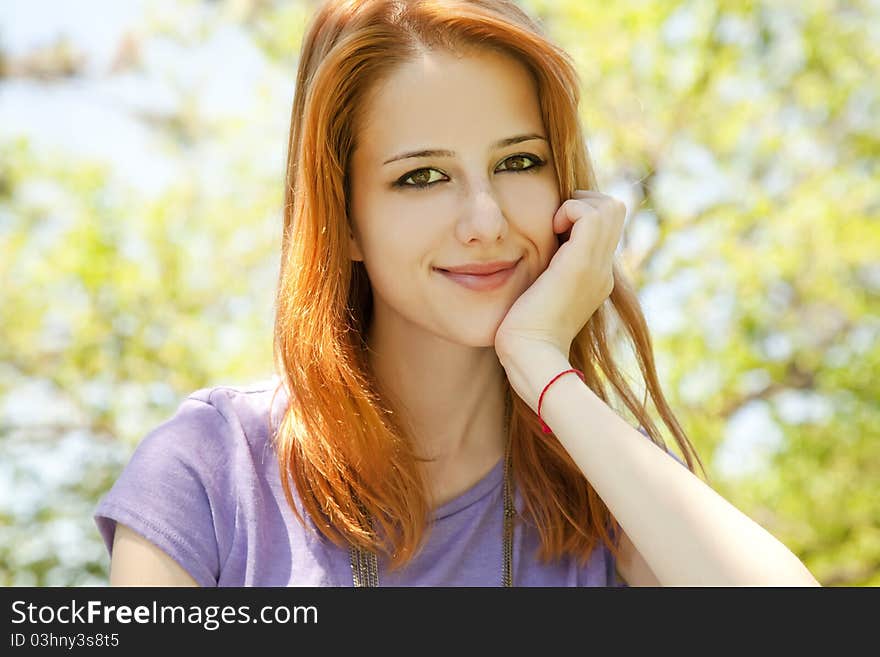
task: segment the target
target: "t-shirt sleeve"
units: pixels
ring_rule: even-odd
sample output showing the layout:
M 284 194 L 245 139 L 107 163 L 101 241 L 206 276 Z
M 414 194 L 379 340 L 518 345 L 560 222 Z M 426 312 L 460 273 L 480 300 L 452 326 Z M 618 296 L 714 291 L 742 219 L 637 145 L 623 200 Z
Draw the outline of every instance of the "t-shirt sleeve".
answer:
M 125 524 L 167 553 L 202 586 L 217 586 L 220 568 L 220 559 L 216 526 L 217 515 L 223 513 L 223 498 L 214 482 L 224 460 L 222 435 L 228 430 L 226 421 L 215 407 L 203 401 L 188 396 L 171 418 L 148 433 L 140 442 L 128 463 L 112 487 L 99 502 L 94 513 L 94 519 L 110 556 L 117 522 Z

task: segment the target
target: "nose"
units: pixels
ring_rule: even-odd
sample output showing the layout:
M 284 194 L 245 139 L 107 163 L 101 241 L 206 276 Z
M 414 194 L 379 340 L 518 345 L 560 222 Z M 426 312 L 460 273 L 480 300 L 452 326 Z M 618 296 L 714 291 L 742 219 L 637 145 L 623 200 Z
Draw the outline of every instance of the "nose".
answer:
M 494 242 L 500 240 L 507 234 L 508 222 L 492 188 L 485 184 L 472 193 L 463 207 L 459 220 L 456 224 L 456 232 L 459 239 L 464 243 L 468 243 L 474 240 L 489 242 Z

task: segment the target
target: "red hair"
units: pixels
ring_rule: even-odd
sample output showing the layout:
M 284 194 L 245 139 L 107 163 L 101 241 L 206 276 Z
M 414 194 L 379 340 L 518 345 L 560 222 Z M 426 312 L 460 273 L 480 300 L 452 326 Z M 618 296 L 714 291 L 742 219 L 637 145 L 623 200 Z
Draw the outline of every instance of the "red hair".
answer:
M 353 544 L 389 555 L 393 570 L 405 564 L 419 549 L 427 534 L 430 506 L 417 455 L 367 363 L 365 337 L 372 315 L 372 293 L 363 263 L 350 260 L 348 236 L 351 229 L 348 210 L 349 166 L 364 108 L 378 83 L 426 50 L 464 51 L 484 47 L 510 55 L 526 66 L 537 86 L 541 111 L 555 162 L 561 199 L 571 198 L 574 189 L 598 189 L 578 116 L 579 78 L 569 56 L 545 37 L 541 27 L 511 0 L 336 0 L 323 3 L 309 23 L 302 45 L 289 135 L 281 262 L 274 331 L 274 365 L 288 393 L 289 405 L 277 430 L 275 443 L 285 496 L 299 521 L 306 525 L 292 498 L 290 480 L 318 530 L 338 546 Z M 510 432 L 514 481 L 525 503 L 521 520 L 534 523 L 541 537 L 540 559 L 554 560 L 569 552 L 585 564 L 600 538 L 617 557 L 620 526 L 559 441 L 542 433 L 539 418 L 507 385 L 513 402 Z M 606 325 L 611 309 L 632 342 L 648 393 L 682 450 L 690 470 L 697 455 L 666 402 L 658 382 L 649 332 L 635 292 L 615 263 L 613 291 L 573 341 L 568 360 L 585 374 L 585 383 L 607 404 L 609 382 L 655 444 L 666 447 L 647 411 L 620 374 L 609 347 Z

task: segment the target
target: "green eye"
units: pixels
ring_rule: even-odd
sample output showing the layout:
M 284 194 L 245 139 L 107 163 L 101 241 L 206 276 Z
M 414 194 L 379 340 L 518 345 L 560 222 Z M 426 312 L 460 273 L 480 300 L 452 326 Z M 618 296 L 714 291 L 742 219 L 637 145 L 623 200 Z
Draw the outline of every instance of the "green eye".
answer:
M 523 155 L 516 155 L 506 159 L 505 162 L 515 162 L 519 161 L 528 160 L 536 161 L 534 157 Z M 519 165 L 521 166 L 508 167 L 507 171 L 508 170 L 517 171 L 522 171 L 530 169 L 538 165 L 532 164 L 534 165 L 527 166 Z
M 429 186 L 438 181 L 431 179 L 431 172 L 438 173 L 437 170 L 428 168 L 423 168 L 406 175 L 403 180 L 413 179 L 415 184 L 405 185 L 403 186 L 409 186 L 421 188 Z
M 410 172 L 398 179 L 393 185 L 398 188 L 422 190 L 435 185 L 439 180 L 431 180 L 431 172 L 441 173 L 436 169 L 430 168 L 422 168 Z M 531 161 L 532 165 L 524 166 L 521 164 L 514 166 L 506 165 L 506 168 L 500 170 L 506 172 L 520 173 L 529 172 L 535 172 L 545 165 L 544 161 L 538 157 L 530 154 L 517 154 L 504 159 L 504 163 L 515 162 L 521 162 L 525 160 Z M 405 182 L 408 180 L 422 178 L 421 182 Z

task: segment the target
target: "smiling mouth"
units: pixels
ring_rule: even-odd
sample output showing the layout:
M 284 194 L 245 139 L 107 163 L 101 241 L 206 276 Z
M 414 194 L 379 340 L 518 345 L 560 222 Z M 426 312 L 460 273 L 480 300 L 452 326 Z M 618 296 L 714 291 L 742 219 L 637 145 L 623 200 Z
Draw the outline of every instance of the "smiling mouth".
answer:
M 475 291 L 489 291 L 500 290 L 508 281 L 512 279 L 518 267 L 520 261 L 518 260 L 515 264 L 505 269 L 499 270 L 490 274 L 472 274 L 453 272 L 439 268 L 433 268 L 438 272 L 451 281 L 465 288 Z
M 490 276 L 495 274 L 513 269 L 517 266 L 522 258 L 519 258 L 508 265 L 492 271 L 481 272 L 477 271 L 455 271 L 437 267 L 433 267 L 438 271 L 455 275 L 478 276 Z M 464 267 L 461 269 L 466 269 L 471 267 Z

